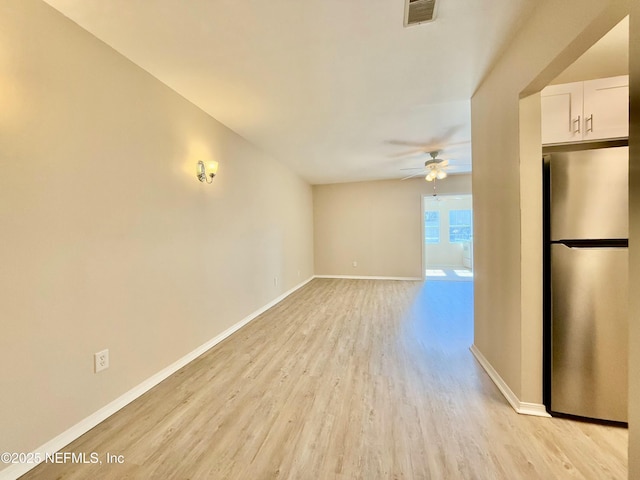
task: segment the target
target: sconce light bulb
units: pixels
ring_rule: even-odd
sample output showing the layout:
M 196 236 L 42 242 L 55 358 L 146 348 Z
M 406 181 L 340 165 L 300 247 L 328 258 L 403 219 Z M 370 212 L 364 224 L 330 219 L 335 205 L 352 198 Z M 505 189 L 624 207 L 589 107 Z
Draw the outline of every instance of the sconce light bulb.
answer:
M 216 175 L 218 168 L 218 162 L 210 162 L 205 166 L 204 162 L 200 160 L 197 164 L 197 177 L 200 182 L 212 183 L 213 179 Z M 210 180 L 207 179 L 210 178 Z

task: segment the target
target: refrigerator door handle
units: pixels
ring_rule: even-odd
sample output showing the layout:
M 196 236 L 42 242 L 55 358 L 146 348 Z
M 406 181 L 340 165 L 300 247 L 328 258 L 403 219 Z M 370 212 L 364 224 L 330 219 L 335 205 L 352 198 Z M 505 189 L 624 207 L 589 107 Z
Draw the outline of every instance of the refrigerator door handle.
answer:
M 563 245 L 569 248 L 620 248 L 628 248 L 628 239 L 566 239 L 564 240 L 556 240 L 551 242 L 552 245 Z

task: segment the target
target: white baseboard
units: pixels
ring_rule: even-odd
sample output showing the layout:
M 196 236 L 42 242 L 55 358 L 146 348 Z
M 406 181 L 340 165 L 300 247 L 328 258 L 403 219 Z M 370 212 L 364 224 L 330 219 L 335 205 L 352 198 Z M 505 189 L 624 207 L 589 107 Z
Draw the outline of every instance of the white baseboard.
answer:
M 14 480 L 23 475 L 43 461 L 46 454 L 52 454 L 58 451 L 154 387 L 171 375 L 225 339 L 263 313 L 283 300 L 294 292 L 310 282 L 314 278 L 313 276 L 289 290 L 213 338 L 125 393 L 105 406 L 38 448 L 32 452 L 31 458 L 40 458 L 40 463 L 14 464 L 0 471 L 0 480 Z
M 474 344 L 470 348 L 473 355 L 515 411 L 520 414 L 544 417 L 550 417 L 544 405 L 540 404 L 525 402 L 520 401 L 515 394 L 506 383 L 489 362 Z
M 423 279 L 419 277 L 401 277 L 379 276 L 363 276 L 341 275 L 315 275 L 314 278 L 319 278 L 342 279 L 351 279 L 374 280 L 388 280 L 411 281 L 422 281 Z

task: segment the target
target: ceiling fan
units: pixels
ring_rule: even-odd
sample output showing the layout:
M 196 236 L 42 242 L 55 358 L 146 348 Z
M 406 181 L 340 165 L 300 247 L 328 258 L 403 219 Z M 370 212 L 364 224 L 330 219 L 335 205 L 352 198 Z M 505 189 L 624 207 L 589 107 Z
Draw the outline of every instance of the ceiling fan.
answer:
M 400 170 L 421 170 L 421 171 L 408 176 L 402 179 L 403 180 L 426 174 L 425 179 L 427 181 L 435 181 L 436 179 L 440 180 L 447 177 L 447 170 L 449 166 L 449 162 L 450 161 L 438 158 L 439 151 L 432 151 L 430 152 L 424 152 L 429 154 L 431 158 L 424 162 L 424 171 L 422 167 L 406 168 Z

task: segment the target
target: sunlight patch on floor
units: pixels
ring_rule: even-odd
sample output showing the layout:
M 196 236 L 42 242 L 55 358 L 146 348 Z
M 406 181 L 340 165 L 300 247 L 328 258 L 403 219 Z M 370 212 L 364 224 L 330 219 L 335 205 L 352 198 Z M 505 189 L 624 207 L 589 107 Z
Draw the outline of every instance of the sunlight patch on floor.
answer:
M 473 277 L 473 272 L 469 270 L 454 270 L 454 272 L 457 276 L 462 277 Z
M 444 270 L 438 269 L 427 269 L 424 274 L 428 277 L 442 277 L 446 276 L 446 274 Z

